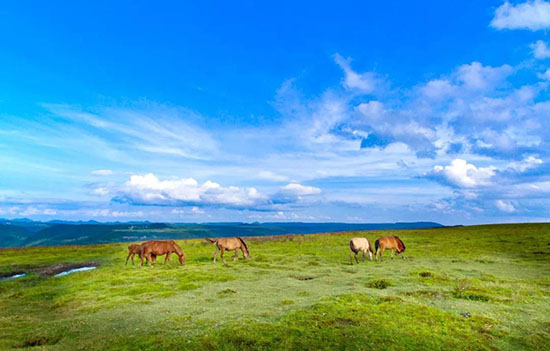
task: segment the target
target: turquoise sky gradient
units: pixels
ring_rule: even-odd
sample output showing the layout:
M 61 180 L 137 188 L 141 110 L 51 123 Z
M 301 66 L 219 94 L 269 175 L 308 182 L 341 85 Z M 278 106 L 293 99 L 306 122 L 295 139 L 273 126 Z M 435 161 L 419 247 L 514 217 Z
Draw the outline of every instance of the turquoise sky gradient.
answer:
M 430 220 L 447 224 L 550 220 L 550 171 L 549 162 L 550 2 L 540 0 L 523 2 L 480 1 L 362 2 L 277 2 L 272 4 L 208 2 L 184 4 L 178 2 L 100 1 L 94 3 L 11 1 L 0 5 L 0 217 L 15 218 L 116 221 L 139 220 L 186 222 L 225 221 L 314 221 L 373 222 Z

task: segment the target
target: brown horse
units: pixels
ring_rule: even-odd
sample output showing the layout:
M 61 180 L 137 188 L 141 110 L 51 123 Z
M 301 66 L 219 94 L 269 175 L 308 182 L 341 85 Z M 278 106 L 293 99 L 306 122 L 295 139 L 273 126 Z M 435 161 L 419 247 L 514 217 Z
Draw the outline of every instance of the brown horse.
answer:
M 383 260 L 383 253 L 385 249 L 389 249 L 391 252 L 391 257 L 393 260 L 394 253 L 394 249 L 396 254 L 402 254 L 402 258 L 405 259 L 404 252 L 406 248 L 403 242 L 399 237 L 395 236 L 388 236 L 379 238 L 375 242 L 375 257 L 377 261 L 379 255 L 382 262 Z
M 134 256 L 137 254 L 140 259 L 141 257 L 142 244 L 132 244 L 128 246 L 128 255 L 126 259 L 126 264 L 125 262 L 126 265 L 130 257 L 132 261 L 132 265 L 134 265 Z M 155 263 L 156 261 L 156 255 L 152 254 L 151 256 L 152 258 L 152 262 Z
M 231 238 L 220 238 L 215 240 L 207 238 L 205 239 L 211 243 L 216 243 L 216 250 L 213 257 L 213 261 L 215 264 L 217 255 L 220 250 L 221 254 L 221 257 L 224 264 L 227 264 L 224 258 L 224 254 L 225 250 L 235 251 L 234 261 L 238 259 L 238 249 L 242 250 L 244 259 L 247 259 L 249 256 L 249 250 L 246 244 L 242 238 L 238 237 Z
M 151 266 L 151 261 L 156 262 L 156 256 L 166 254 L 164 265 L 170 259 L 170 255 L 173 253 L 177 254 L 181 265 L 185 265 L 186 256 L 184 252 L 179 245 L 178 245 L 172 240 L 168 241 L 147 241 L 141 245 L 141 259 L 140 266 L 142 266 L 144 258 L 148 260 L 148 265 Z
M 359 263 L 357 258 L 357 254 L 362 251 L 363 256 L 362 261 L 365 262 L 365 253 L 368 252 L 370 261 L 372 261 L 373 253 L 372 247 L 368 239 L 363 237 L 363 238 L 357 237 L 359 238 L 354 238 L 350 240 L 349 244 L 350 248 L 350 264 L 354 265 L 353 264 L 352 253 L 355 255 L 355 259 L 358 265 Z
M 128 246 L 128 255 L 126 259 L 126 263 L 124 264 L 127 264 L 129 258 L 131 257 L 132 263 L 133 266 L 134 262 L 134 256 L 137 254 L 141 259 L 141 244 L 132 244 Z

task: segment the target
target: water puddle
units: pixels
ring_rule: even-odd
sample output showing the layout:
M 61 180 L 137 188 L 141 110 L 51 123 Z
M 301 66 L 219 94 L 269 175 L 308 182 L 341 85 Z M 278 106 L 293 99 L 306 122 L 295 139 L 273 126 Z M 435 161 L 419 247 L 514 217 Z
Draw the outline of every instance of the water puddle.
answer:
M 10 280 L 26 276 L 26 273 L 18 273 L 10 276 L 0 277 L 0 281 L 9 280 Z
M 83 267 L 75 268 L 65 271 L 55 274 L 54 277 L 56 277 L 65 276 L 73 273 L 91 270 L 98 268 L 95 266 L 85 266 Z

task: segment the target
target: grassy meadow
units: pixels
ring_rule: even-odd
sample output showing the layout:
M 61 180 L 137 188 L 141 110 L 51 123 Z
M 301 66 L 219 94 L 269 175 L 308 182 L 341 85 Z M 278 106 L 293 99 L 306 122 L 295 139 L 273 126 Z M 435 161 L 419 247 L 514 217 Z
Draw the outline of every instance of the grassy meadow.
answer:
M 163 257 L 155 267 L 124 265 L 128 243 L 84 246 L 36 247 L 0 250 L 0 273 L 23 271 L 32 272 L 22 278 L 0 281 L 0 349 L 73 350 L 453 350 L 548 350 L 550 343 L 550 224 L 512 224 L 395 231 L 353 232 L 325 235 L 282 236 L 275 240 L 247 239 L 251 252 L 251 259 L 232 261 L 232 253 L 225 255 L 229 265 L 210 262 L 215 247 L 200 240 L 177 241 L 187 254 L 187 266 L 180 267 L 175 255 L 168 265 L 162 265 Z M 351 266 L 349 260 L 349 239 L 355 236 L 367 236 L 371 242 L 382 235 L 399 235 L 407 246 L 406 259 L 390 259 L 388 251 L 384 262 L 367 262 Z M 101 265 L 96 269 L 60 277 L 44 277 L 30 270 L 55 264 L 95 262 Z

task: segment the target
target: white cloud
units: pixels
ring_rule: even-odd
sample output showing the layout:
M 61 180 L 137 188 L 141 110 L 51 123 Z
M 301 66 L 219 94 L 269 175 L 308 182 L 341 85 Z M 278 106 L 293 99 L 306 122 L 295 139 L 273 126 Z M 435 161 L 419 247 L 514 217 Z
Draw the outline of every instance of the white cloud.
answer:
M 537 77 L 540 79 L 548 81 L 550 81 L 550 69 L 547 69 L 545 72 L 541 73 L 537 73 Z
M 243 188 L 232 186 L 224 187 L 209 180 L 200 185 L 194 178 L 178 178 L 171 180 L 159 180 L 154 174 L 150 173 L 145 175 L 132 175 L 126 183 L 123 192 L 124 196 L 132 201 L 156 205 L 160 204 L 183 203 L 192 203 L 218 205 L 243 206 L 252 206 L 267 202 L 267 198 L 252 187 L 248 188 Z
M 53 209 L 47 208 L 38 208 L 34 206 L 29 206 L 24 210 L 19 212 L 18 215 L 23 216 L 45 215 L 55 215 L 56 213 L 57 212 Z
M 262 171 L 259 172 L 259 177 L 264 179 L 277 182 L 281 182 L 288 181 L 289 179 L 289 177 L 275 173 L 276 172 L 262 170 Z
M 504 65 L 497 67 L 485 66 L 478 62 L 473 62 L 470 64 L 464 64 L 459 67 L 456 73 L 456 80 L 461 83 L 467 88 L 474 90 L 480 90 L 493 89 L 502 81 L 514 71 L 510 65 Z
M 183 209 L 177 208 L 175 208 L 171 210 L 171 213 L 177 215 L 181 215 L 185 214 L 185 211 Z
M 509 164 L 509 168 L 510 168 L 516 171 L 523 172 L 524 172 L 530 169 L 535 168 L 542 164 L 543 162 L 541 159 L 534 156 L 528 156 L 523 160 L 519 162 L 513 162 Z
M 491 22 L 491 26 L 497 29 L 528 29 L 533 31 L 550 28 L 550 3 L 545 1 L 537 0 L 533 1 L 529 1 L 515 5 L 512 5 L 507 1 L 495 10 L 495 16 Z
M 144 215 L 145 214 L 141 211 L 111 211 L 110 216 L 113 217 L 117 218 L 122 217 L 143 217 Z
M 496 168 L 492 166 L 486 167 L 479 167 L 479 168 L 472 164 L 470 164 L 466 161 L 461 159 L 454 159 L 450 165 L 444 167 L 437 164 L 427 175 L 433 177 L 441 177 L 446 182 L 452 185 L 462 188 L 473 188 L 485 185 L 491 185 L 491 179 L 495 174 Z
M 360 74 L 353 71 L 350 64 L 351 60 L 343 58 L 340 54 L 335 54 L 334 57 L 335 61 L 343 70 L 345 75 L 342 83 L 346 88 L 351 89 L 355 89 L 363 93 L 367 94 L 372 93 L 381 88 L 383 81 L 376 73 L 372 72 L 368 72 Z
M 111 175 L 113 174 L 112 170 L 106 169 L 102 169 L 100 170 L 95 170 L 91 172 L 93 176 L 94 175 L 101 176 L 106 176 Z
M 193 208 L 192 206 L 191 212 L 194 214 L 204 214 L 205 212 L 205 211 L 195 206 Z
M 426 96 L 433 99 L 440 99 L 452 95 L 456 88 L 452 84 L 452 83 L 445 79 L 437 79 L 429 81 L 425 86 L 420 88 L 421 92 Z
M 495 203 L 496 207 L 500 210 L 504 212 L 511 213 L 516 211 L 516 209 L 513 204 L 509 201 L 500 200 L 496 200 Z
M 290 183 L 282 187 L 281 186 L 281 191 L 286 194 L 290 194 L 298 196 L 303 196 L 319 194 L 321 193 L 321 189 L 315 187 L 309 186 L 305 186 L 298 183 Z
M 370 121 L 375 121 L 379 120 L 383 118 L 386 112 L 383 103 L 376 101 L 370 101 L 368 102 L 359 104 L 356 108 L 362 115 Z
M 541 40 L 539 40 L 529 46 L 532 48 L 534 57 L 538 59 L 543 59 L 550 58 L 550 48 L 547 43 Z
M 93 188 L 92 193 L 95 195 L 104 196 L 108 194 L 109 194 L 110 190 L 105 187 L 98 187 L 94 189 Z
M 72 134 L 78 134 L 80 139 L 88 133 L 85 128 L 81 128 L 84 124 L 116 136 L 116 138 L 110 140 L 96 139 L 93 144 L 98 144 L 103 148 L 107 148 L 114 153 L 127 152 L 129 155 L 117 155 L 116 159 L 135 158 L 136 153 L 143 155 L 140 151 L 165 156 L 179 156 L 191 159 L 209 159 L 217 150 L 217 143 L 207 131 L 189 121 L 200 121 L 201 117 L 191 111 L 183 109 L 175 109 L 160 105 L 150 104 L 137 109 L 105 108 L 95 112 L 87 112 L 74 107 L 66 105 L 47 104 L 43 106 L 57 116 L 74 122 L 78 125 L 78 129 L 74 130 Z M 86 152 L 95 152 L 98 148 L 94 145 L 94 148 L 87 148 Z

